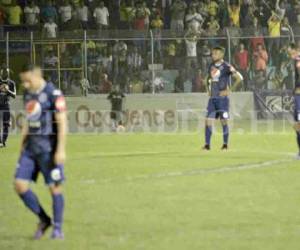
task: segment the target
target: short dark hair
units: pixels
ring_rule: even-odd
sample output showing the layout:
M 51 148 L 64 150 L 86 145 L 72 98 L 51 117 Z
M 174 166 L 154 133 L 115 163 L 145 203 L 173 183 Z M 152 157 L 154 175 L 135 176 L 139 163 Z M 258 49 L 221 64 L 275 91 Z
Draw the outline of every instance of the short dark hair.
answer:
M 30 64 L 24 64 L 22 68 L 20 73 L 23 73 L 33 71 L 37 69 L 41 69 L 40 68 L 38 65 L 32 64 L 28 63 Z
M 225 48 L 221 46 L 217 46 L 213 47 L 213 50 L 218 50 L 224 53 L 225 53 Z

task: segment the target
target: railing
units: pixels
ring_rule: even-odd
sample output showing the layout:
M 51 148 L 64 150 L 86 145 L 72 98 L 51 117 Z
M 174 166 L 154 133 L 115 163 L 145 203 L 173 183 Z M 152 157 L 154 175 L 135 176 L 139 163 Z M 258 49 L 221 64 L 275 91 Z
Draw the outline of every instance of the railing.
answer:
M 258 89 L 291 89 L 293 81 L 293 67 L 287 56 L 286 45 L 291 41 L 297 41 L 300 33 L 298 29 L 294 29 L 294 34 L 289 34 L 278 37 L 271 37 L 267 35 L 266 29 L 254 30 L 227 29 L 223 30 L 215 37 L 207 37 L 205 33 L 199 34 L 184 33 L 178 34 L 168 30 L 158 31 L 111 30 L 101 31 L 84 31 L 60 32 L 56 38 L 52 39 L 45 38 L 39 31 L 29 31 L 24 27 L 19 27 L 18 31 L 7 32 L 8 27 L 1 27 L 5 30 L 0 33 L 1 63 L 11 69 L 11 77 L 19 83 L 18 73 L 24 63 L 35 63 L 42 66 L 46 78 L 54 83 L 68 95 L 80 95 L 82 91 L 82 79 L 88 79 L 90 83 L 89 93 L 107 93 L 111 88 L 110 84 L 118 85 L 127 93 L 159 93 L 182 92 L 200 92 L 205 91 L 205 79 L 207 75 L 207 68 L 211 61 L 210 48 L 216 45 L 220 45 L 226 48 L 226 59 L 242 72 L 245 78 L 244 84 L 239 87 L 239 91 Z M 258 67 L 256 48 L 258 43 L 262 43 L 266 50 L 268 57 L 264 67 Z M 238 60 L 238 51 L 240 42 L 244 44 L 248 54 L 248 64 L 245 69 Z M 192 39 L 196 44 L 188 44 L 187 40 Z M 23 90 L 18 83 L 18 92 Z M 108 75 L 108 80 L 103 76 Z

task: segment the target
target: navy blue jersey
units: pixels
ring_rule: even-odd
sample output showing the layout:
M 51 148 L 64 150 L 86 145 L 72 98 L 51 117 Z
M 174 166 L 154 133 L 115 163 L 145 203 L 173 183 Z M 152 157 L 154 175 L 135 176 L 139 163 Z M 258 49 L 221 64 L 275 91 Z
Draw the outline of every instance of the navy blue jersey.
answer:
M 35 154 L 38 154 L 48 152 L 54 152 L 56 148 L 57 140 L 57 125 L 55 121 L 55 113 L 59 112 L 63 112 L 66 110 L 66 106 L 64 97 L 61 91 L 56 89 L 53 84 L 49 83 L 43 87 L 43 89 L 36 93 L 34 93 L 27 91 L 24 94 L 24 102 L 28 127 L 29 128 L 28 135 L 26 139 L 25 144 L 26 149 Z
M 7 80 L 5 81 L 0 81 L 0 105 L 8 105 L 9 103 L 9 99 L 12 98 L 10 97 L 15 98 L 16 94 L 16 91 L 15 82 L 11 80 Z M 7 87 L 8 85 L 8 91 L 5 90 L 5 91 L 1 89 L 6 85 Z
M 209 75 L 211 82 L 209 87 L 211 94 L 212 97 L 219 96 L 221 91 L 227 90 L 229 88 L 230 84 L 230 78 L 231 74 L 235 72 L 235 70 L 232 65 L 224 61 L 218 64 L 214 63 L 212 63 L 209 67 Z
M 295 88 L 300 88 L 300 55 L 296 57 L 295 60 Z

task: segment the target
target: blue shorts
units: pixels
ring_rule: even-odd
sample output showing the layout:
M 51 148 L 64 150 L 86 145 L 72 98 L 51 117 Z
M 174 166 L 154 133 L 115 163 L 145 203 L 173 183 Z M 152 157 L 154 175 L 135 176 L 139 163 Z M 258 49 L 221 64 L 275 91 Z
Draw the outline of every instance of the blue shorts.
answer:
M 53 153 L 46 153 L 38 155 L 35 155 L 26 150 L 25 149 L 22 153 L 17 166 L 15 175 L 15 179 L 19 179 L 28 181 L 32 181 L 36 182 L 38 177 L 39 172 L 40 174 L 41 172 L 47 185 L 60 184 L 65 180 L 63 166 L 54 164 Z
M 296 122 L 300 122 L 300 95 L 295 95 L 294 98 L 295 102 L 294 117 L 294 118 Z
M 211 97 L 209 100 L 207 108 L 207 118 L 216 119 L 222 119 L 226 120 L 229 119 L 229 99 L 227 96 L 223 96 L 221 97 Z

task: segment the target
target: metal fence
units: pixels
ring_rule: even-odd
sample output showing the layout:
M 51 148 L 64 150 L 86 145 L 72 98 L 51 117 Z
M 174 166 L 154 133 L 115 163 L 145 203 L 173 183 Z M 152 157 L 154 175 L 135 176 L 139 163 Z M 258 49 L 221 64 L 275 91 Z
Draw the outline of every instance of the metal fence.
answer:
M 175 34 L 169 31 L 151 30 L 143 32 L 130 30 L 131 31 L 82 31 L 66 32 L 58 34 L 57 38 L 47 39 L 40 32 L 23 31 L 0 32 L 1 64 L 7 66 L 10 70 L 12 79 L 19 83 L 18 74 L 24 63 L 35 63 L 42 66 L 46 79 L 53 82 L 68 95 L 84 95 L 83 87 L 89 82 L 89 93 L 107 93 L 117 84 L 125 93 L 153 93 L 204 92 L 208 66 L 211 62 L 211 48 L 217 45 L 223 46 L 226 50 L 226 60 L 235 66 L 244 76 L 245 80 L 236 91 L 243 91 L 257 89 L 293 89 L 293 65 L 287 56 L 287 44 L 291 41 L 298 41 L 298 34 L 275 37 L 268 37 L 265 30 L 255 30 L 225 29 L 218 36 L 212 37 L 190 32 Z M 18 93 L 22 93 L 22 86 L 18 83 Z

